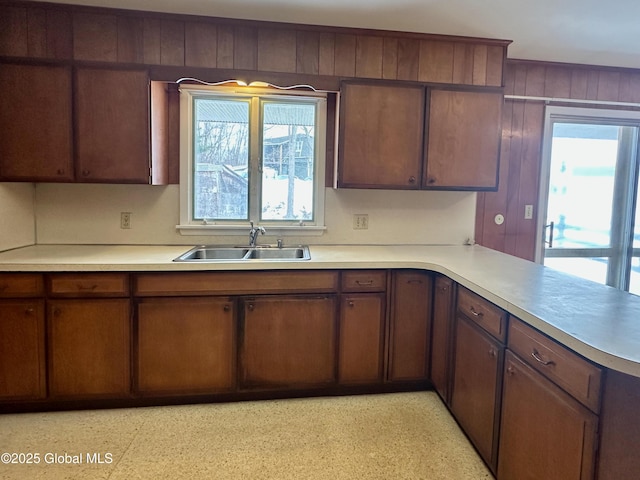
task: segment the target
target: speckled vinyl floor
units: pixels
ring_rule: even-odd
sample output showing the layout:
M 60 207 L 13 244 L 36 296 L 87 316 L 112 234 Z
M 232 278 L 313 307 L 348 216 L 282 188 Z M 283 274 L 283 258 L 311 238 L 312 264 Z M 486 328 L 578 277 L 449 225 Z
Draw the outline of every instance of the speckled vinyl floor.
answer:
M 0 479 L 127 479 L 273 479 L 390 480 L 413 479 L 445 480 L 488 479 L 492 477 L 435 393 L 430 392 L 392 394 L 145 408 L 5 415 L 0 415 Z M 6 463 L 7 459 L 22 462 L 30 460 L 30 464 Z

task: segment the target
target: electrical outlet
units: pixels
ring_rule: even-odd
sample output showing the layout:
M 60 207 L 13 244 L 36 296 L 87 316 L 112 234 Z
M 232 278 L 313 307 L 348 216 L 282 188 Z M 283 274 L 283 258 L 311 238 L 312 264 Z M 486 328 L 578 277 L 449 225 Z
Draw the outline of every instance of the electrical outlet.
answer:
M 123 229 L 130 229 L 131 227 L 131 219 L 132 213 L 130 212 L 121 212 L 121 221 L 120 228 Z
M 533 219 L 533 205 L 525 205 L 525 214 L 524 218 L 527 219 Z
M 368 229 L 368 214 L 355 214 L 353 217 L 353 229 Z

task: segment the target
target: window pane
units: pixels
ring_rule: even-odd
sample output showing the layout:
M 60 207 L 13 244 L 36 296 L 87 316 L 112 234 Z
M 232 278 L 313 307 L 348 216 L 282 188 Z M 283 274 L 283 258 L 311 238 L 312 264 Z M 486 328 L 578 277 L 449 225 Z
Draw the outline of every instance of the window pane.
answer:
M 610 235 L 614 182 L 618 149 L 618 127 L 602 125 L 555 123 L 553 131 L 547 223 L 551 221 L 555 223 L 553 247 L 561 248 L 610 247 Z
M 193 216 L 196 220 L 208 219 L 215 220 L 246 220 L 248 216 L 248 178 L 249 156 L 249 102 L 245 100 L 223 100 L 207 98 L 195 98 L 194 103 L 194 164 L 193 193 L 194 197 Z
M 546 257 L 544 263 L 544 265 L 564 272 L 603 284 L 606 284 L 608 262 L 608 258 L 568 257 L 558 257 L 552 258 Z
M 632 256 L 630 269 L 629 292 L 640 296 L 640 257 L 636 256 Z M 640 185 L 636 190 L 635 216 L 634 225 L 633 240 L 632 245 L 633 249 L 640 249 Z M 640 177 L 636 181 L 640 184 Z M 637 256 L 637 253 L 633 254 Z
M 292 103 L 264 102 L 263 107 L 263 132 L 261 220 L 305 220 L 312 221 L 314 217 L 313 202 L 315 147 L 315 129 L 316 107 L 314 103 Z
M 640 296 L 640 257 L 631 257 L 631 265 L 629 287 L 629 292 Z

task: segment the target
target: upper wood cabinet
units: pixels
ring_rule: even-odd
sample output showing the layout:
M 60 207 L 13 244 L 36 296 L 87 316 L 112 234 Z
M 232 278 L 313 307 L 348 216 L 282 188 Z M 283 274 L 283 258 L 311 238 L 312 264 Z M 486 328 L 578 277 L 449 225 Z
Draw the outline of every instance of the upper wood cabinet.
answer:
M 429 96 L 428 117 L 426 140 L 426 165 L 424 170 L 423 185 L 428 188 L 483 190 L 497 189 L 501 131 L 501 119 L 503 99 L 502 92 L 442 90 L 432 89 Z
M 389 84 L 374 84 L 344 83 L 342 87 L 341 111 L 340 158 L 338 174 L 338 187 L 413 189 L 420 189 L 425 88 L 420 86 L 409 86 Z
M 150 91 L 148 73 L 142 70 L 117 70 L 78 68 L 75 73 L 75 87 L 76 176 L 79 182 L 102 182 L 149 183 L 150 171 L 150 140 L 149 131 Z
M 73 179 L 72 126 L 72 76 L 70 67 L 28 65 L 0 64 L 0 81 L 3 91 L 0 101 L 0 181 L 69 181 Z
M 347 188 L 482 190 L 493 190 L 497 188 L 503 95 L 498 90 L 440 89 L 412 84 L 386 83 L 360 83 L 346 82 L 342 84 L 340 142 L 337 187 Z
M 146 70 L 126 70 L 79 68 L 72 75 L 72 68 L 65 66 L 0 64 L 0 81 L 4 87 L 0 105 L 0 181 L 49 182 L 82 182 L 164 184 L 168 183 L 168 109 L 169 95 L 165 85 L 159 82 L 150 82 Z

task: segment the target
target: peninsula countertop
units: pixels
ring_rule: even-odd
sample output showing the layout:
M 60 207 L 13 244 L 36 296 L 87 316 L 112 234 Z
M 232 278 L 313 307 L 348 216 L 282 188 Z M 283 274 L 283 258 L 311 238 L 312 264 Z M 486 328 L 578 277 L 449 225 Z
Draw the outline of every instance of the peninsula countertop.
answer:
M 403 268 L 422 269 L 442 273 L 592 361 L 610 369 L 640 377 L 640 297 L 570 275 L 521 259 L 480 246 L 444 245 L 310 245 L 311 259 L 306 261 L 267 261 L 253 260 L 202 262 L 174 262 L 173 260 L 194 245 L 34 245 L 0 252 L 0 272 L 21 272 L 192 271 L 319 269 Z

